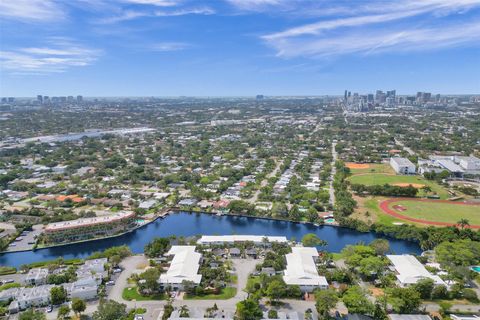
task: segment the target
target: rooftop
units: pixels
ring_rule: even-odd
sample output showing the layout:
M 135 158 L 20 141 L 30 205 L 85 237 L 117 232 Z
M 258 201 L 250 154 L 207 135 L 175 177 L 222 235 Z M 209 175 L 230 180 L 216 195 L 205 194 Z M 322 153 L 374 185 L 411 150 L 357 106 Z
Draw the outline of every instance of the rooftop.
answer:
M 246 235 L 230 235 L 214 236 L 204 235 L 196 242 L 199 244 L 215 243 L 224 242 L 244 242 L 249 241 L 257 243 L 262 243 L 266 237 L 269 242 L 273 242 L 284 243 L 288 242 L 287 238 L 283 236 L 268 236 Z
M 201 257 L 200 253 L 195 252 L 195 246 L 172 246 L 167 255 L 174 255 L 173 259 L 167 272 L 160 276 L 159 282 L 167 284 L 170 283 L 181 283 L 184 281 L 191 281 L 199 285 L 202 276 L 198 272 L 199 266 L 199 262 Z
M 437 275 L 433 275 L 429 272 L 426 269 L 414 256 L 410 255 L 387 255 L 387 258 L 391 261 L 394 266 L 397 273 L 396 278 L 403 284 L 414 284 L 423 279 L 428 278 L 434 280 L 435 284 L 440 285 L 446 285 L 444 281 Z
M 324 286 L 328 286 L 328 283 L 325 277 L 319 275 L 315 264 L 314 257 L 318 257 L 318 252 L 316 248 L 308 247 L 292 247 L 292 253 L 286 254 L 287 266 L 283 278 L 286 284 L 293 285 L 305 285 Z
M 122 211 L 109 215 L 100 217 L 88 218 L 84 218 L 75 220 L 58 222 L 49 224 L 45 227 L 45 231 L 49 232 L 67 229 L 89 226 L 93 225 L 109 223 L 132 217 L 136 214 L 134 212 L 126 211 Z

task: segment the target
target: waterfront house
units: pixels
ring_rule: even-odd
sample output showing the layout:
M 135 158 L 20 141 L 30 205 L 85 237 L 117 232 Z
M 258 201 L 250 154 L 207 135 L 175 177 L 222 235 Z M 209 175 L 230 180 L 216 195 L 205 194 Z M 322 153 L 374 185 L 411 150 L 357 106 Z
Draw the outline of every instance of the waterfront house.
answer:
M 202 275 L 198 274 L 198 270 L 200 265 L 201 254 L 195 251 L 195 246 L 172 246 L 166 255 L 169 256 L 174 256 L 166 273 L 160 275 L 160 277 L 158 281 L 163 289 L 170 287 L 173 290 L 182 290 L 184 281 L 187 281 L 196 285 L 200 284 Z
M 34 268 L 30 269 L 27 275 L 24 280 L 25 285 L 29 286 L 34 285 L 36 286 L 46 284 L 47 282 L 47 278 L 49 274 L 49 272 L 47 268 Z
M 298 285 L 302 292 L 312 292 L 316 289 L 328 289 L 328 283 L 325 277 L 319 275 L 317 270 L 316 263 L 319 255 L 316 248 L 308 247 L 292 247 L 292 253 L 286 254 L 287 266 L 283 278 L 287 285 Z
M 447 285 L 438 275 L 434 275 L 429 272 L 414 256 L 405 254 L 406 255 L 387 255 L 387 257 L 391 262 L 396 275 L 397 280 L 400 286 L 404 287 L 412 285 L 423 279 L 432 279 L 436 285 Z

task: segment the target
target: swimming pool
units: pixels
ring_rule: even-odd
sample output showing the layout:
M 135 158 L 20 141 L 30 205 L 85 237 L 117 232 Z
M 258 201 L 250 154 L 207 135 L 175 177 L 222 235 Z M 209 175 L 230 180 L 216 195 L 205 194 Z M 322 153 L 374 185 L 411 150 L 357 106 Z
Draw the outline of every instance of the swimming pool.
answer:
M 472 270 L 477 272 L 480 273 L 480 266 L 475 266 L 471 267 Z
M 326 223 L 330 223 L 330 224 L 335 222 L 335 219 L 333 218 L 328 218 L 330 219 L 326 219 L 325 222 Z

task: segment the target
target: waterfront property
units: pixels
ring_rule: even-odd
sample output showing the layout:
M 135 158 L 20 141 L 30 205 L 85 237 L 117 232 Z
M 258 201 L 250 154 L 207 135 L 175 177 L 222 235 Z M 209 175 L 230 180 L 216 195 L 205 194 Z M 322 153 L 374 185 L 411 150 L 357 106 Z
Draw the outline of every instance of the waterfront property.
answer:
M 292 253 L 286 254 L 287 266 L 283 278 L 287 285 L 298 285 L 303 292 L 311 292 L 317 289 L 328 289 L 328 283 L 325 277 L 319 275 L 317 270 L 316 263 L 319 255 L 316 248 L 308 247 L 292 247 Z
M 414 256 L 410 255 L 387 255 L 387 257 L 391 262 L 396 273 L 396 277 L 400 286 L 404 287 L 415 284 L 419 281 L 423 279 L 432 279 L 436 285 L 447 285 L 439 276 L 431 274 Z
M 237 242 L 252 242 L 256 245 L 272 243 L 272 242 L 283 243 L 287 243 L 288 241 L 286 237 L 282 236 L 269 236 L 247 235 L 229 235 L 215 236 L 203 235 L 197 242 L 197 244 L 212 245 L 222 245 L 227 244 L 231 245 Z
M 29 286 L 34 285 L 42 285 L 47 283 L 47 279 L 49 272 L 50 271 L 46 268 L 34 268 L 30 269 L 24 281 L 25 285 Z
M 166 273 L 160 275 L 160 277 L 158 281 L 163 289 L 170 287 L 174 290 L 183 290 L 184 281 L 187 281 L 196 285 L 200 284 L 202 276 L 198 272 L 200 264 L 201 254 L 195 251 L 195 246 L 172 246 L 166 255 L 174 257 L 170 262 L 170 266 Z
M 98 237 L 107 237 L 127 231 L 135 226 L 135 212 L 122 211 L 109 215 L 100 217 L 88 218 L 52 223 L 47 225 L 44 231 L 45 241 L 48 243 L 57 243 L 72 242 L 95 238 Z
M 350 229 L 333 226 L 316 226 L 312 224 L 262 219 L 251 217 L 227 216 L 218 217 L 214 215 L 181 213 L 171 214 L 166 219 L 159 219 L 129 233 L 107 239 L 102 239 L 63 246 L 54 247 L 32 251 L 7 253 L 0 255 L 0 265 L 18 267 L 25 264 L 56 259 L 61 255 L 64 259 L 81 258 L 86 258 L 96 251 L 104 250 L 113 246 L 128 245 L 134 253 L 142 253 L 145 246 L 155 237 L 168 237 L 172 235 L 187 237 L 203 234 L 245 234 L 260 235 L 283 236 L 289 239 L 293 238 L 300 239 L 307 233 L 314 233 L 320 238 L 326 240 L 327 244 L 324 249 L 331 252 L 339 252 L 347 245 L 360 242 L 368 243 L 379 238 L 385 238 L 389 239 L 392 251 L 401 254 L 407 253 L 420 254 L 421 250 L 417 242 L 395 239 L 370 232 L 365 233 Z

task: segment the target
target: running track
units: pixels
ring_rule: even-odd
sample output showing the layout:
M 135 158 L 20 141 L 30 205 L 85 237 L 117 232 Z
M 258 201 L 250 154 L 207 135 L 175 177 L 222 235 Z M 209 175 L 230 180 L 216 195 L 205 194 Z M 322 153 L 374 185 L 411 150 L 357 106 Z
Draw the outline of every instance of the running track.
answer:
M 392 198 L 387 200 L 382 201 L 379 206 L 382 211 L 389 215 L 400 219 L 409 221 L 428 225 L 443 226 L 458 226 L 457 224 L 444 222 L 432 221 L 414 218 L 400 214 L 389 207 L 390 204 L 400 201 L 405 201 L 428 202 L 433 202 L 437 203 L 441 202 L 450 204 L 461 205 L 478 206 L 480 210 L 480 205 L 472 203 L 458 202 L 454 202 L 446 200 L 433 200 L 427 199 L 405 198 Z M 469 225 L 465 228 L 480 229 L 480 225 Z

